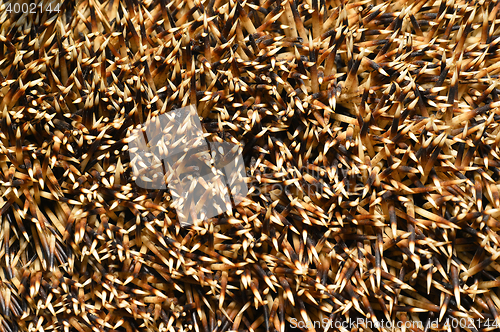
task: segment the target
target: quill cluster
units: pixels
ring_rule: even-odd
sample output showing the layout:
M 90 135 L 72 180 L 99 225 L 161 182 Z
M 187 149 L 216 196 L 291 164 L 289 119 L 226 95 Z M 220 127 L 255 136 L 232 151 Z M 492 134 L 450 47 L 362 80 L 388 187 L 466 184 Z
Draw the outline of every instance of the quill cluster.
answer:
M 341 322 L 362 317 L 372 321 L 444 321 L 449 318 L 500 319 L 500 195 L 500 89 L 500 1 L 393 0 L 387 1 L 299 0 L 97 0 L 61 1 L 60 12 L 5 13 L 7 1 L 0 2 L 0 331 L 291 331 L 294 322 Z M 145 190 L 135 184 L 128 155 L 129 131 L 149 119 L 187 105 L 195 105 L 209 140 L 243 145 L 250 194 L 233 210 L 192 227 L 180 227 L 168 190 Z

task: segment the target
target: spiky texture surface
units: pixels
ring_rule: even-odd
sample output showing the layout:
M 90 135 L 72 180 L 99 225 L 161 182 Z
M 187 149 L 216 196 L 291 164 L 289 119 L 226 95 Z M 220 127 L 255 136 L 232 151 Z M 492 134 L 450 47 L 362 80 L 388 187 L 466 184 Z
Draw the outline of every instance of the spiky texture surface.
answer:
M 447 318 L 497 319 L 500 308 L 499 141 L 500 1 L 367 1 L 209 0 L 102 1 L 61 2 L 59 13 L 46 11 L 47 2 L 30 14 L 7 13 L 15 2 L 0 1 L 0 267 L 0 331 L 158 331 L 291 330 L 297 322 L 356 319 L 427 322 Z M 250 196 L 231 212 L 192 228 L 180 228 L 167 191 L 138 189 L 133 180 L 127 150 L 127 131 L 151 117 L 191 103 L 196 106 L 211 140 L 244 143 Z

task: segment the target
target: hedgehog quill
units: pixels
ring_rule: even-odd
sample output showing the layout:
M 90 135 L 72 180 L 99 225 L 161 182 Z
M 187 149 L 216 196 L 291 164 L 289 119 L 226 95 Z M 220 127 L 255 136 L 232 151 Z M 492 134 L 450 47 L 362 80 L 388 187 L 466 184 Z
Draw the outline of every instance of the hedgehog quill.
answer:
M 260 0 L 38 1 L 0 1 L 0 331 L 282 331 L 432 331 L 496 331 L 500 322 L 500 222 L 500 98 L 500 2 L 496 1 Z M 204 139 L 211 144 L 231 144 L 241 148 L 248 194 L 223 212 L 186 228 L 175 206 L 178 193 L 167 188 L 153 189 L 139 186 L 133 168 L 130 133 L 148 122 L 190 105 L 199 117 Z M 185 167 L 183 177 L 208 191 L 217 191 L 215 186 L 194 180 L 201 170 Z M 160 167 L 144 172 L 143 181 L 174 180 Z M 228 162 L 224 156 L 206 158 L 208 168 Z M 196 208 L 211 201 L 205 196 L 190 203 Z

